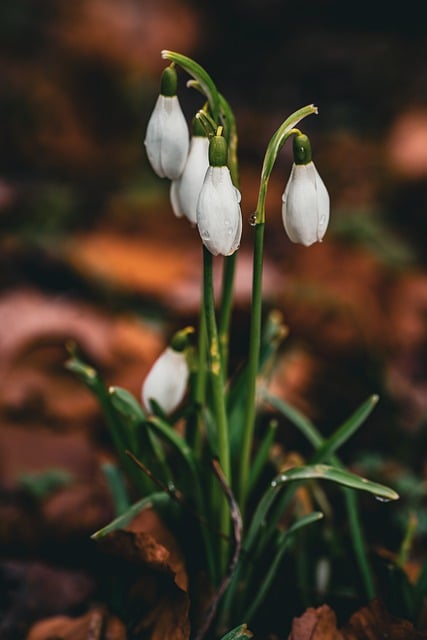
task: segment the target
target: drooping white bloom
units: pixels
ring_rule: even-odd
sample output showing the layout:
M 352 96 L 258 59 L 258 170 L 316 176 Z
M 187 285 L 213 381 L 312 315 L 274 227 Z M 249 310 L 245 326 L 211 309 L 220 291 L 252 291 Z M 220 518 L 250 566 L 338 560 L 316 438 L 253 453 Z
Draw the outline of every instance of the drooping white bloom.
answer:
M 142 387 L 142 401 L 147 410 L 151 411 L 150 400 L 155 400 L 165 413 L 169 414 L 179 405 L 185 395 L 189 373 L 189 368 L 184 351 L 177 351 L 168 346 L 154 363 L 146 377 Z
M 173 210 L 177 217 L 181 217 L 184 215 L 194 224 L 196 223 L 197 213 L 197 204 L 199 196 L 209 164 L 208 156 L 209 142 L 208 138 L 204 136 L 192 136 L 190 143 L 190 148 L 182 175 L 171 183 L 170 197 Z
M 200 235 L 204 244 L 213 255 L 220 254 L 226 256 L 231 255 L 239 248 L 242 231 L 242 219 L 240 205 L 240 192 L 232 184 L 230 172 L 227 166 L 209 166 L 200 193 L 197 205 L 197 223 Z
M 148 158 L 152 167 L 158 176 L 175 180 L 182 174 L 189 150 L 189 130 L 177 96 L 176 95 L 168 96 L 160 94 L 148 123 L 144 142 Z
M 293 242 L 309 246 L 315 242 L 322 241 L 328 225 L 330 210 L 330 201 L 328 192 L 313 162 L 311 161 L 306 164 L 293 164 L 290 177 L 282 197 L 282 215 L 283 223 L 289 239 Z

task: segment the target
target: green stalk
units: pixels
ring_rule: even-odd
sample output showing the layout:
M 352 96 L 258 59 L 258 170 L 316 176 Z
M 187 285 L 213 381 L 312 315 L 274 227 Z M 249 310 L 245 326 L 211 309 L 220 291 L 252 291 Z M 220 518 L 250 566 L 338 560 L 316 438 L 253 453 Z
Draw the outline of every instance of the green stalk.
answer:
M 256 393 L 256 380 L 261 340 L 262 287 L 263 247 L 264 241 L 265 205 L 268 183 L 277 155 L 287 140 L 292 135 L 301 132 L 294 128 L 302 119 L 309 115 L 317 112 L 317 108 L 313 105 L 308 105 L 295 112 L 285 120 L 273 135 L 268 144 L 264 159 L 261 175 L 256 212 L 253 217 L 255 229 L 253 267 L 252 294 L 251 321 L 248 363 L 248 379 L 241 462 L 239 471 L 238 494 L 240 510 L 244 519 L 245 505 L 247 498 L 250 461 L 254 434 Z
M 208 345 L 208 369 L 212 392 L 213 410 L 217 431 L 219 460 L 226 482 L 230 487 L 231 481 L 231 473 L 228 432 L 224 387 L 224 381 L 215 312 L 213 281 L 213 256 L 203 245 L 203 272 L 204 276 L 203 287 L 203 303 L 205 307 L 205 311 Z M 222 494 L 220 505 L 220 526 L 223 534 L 228 535 L 230 531 L 230 521 L 228 503 Z M 225 570 L 228 558 L 228 541 L 222 537 L 220 544 L 221 569 Z
M 263 245 L 264 241 L 264 221 L 256 224 L 255 231 L 253 265 L 252 296 L 248 366 L 248 373 L 245 417 L 238 488 L 239 505 L 242 515 L 244 515 L 248 487 L 250 462 L 253 440 L 255 417 L 255 409 L 256 381 L 261 339 L 262 292 Z
M 237 251 L 230 256 L 225 257 L 223 269 L 222 289 L 219 325 L 219 336 L 220 348 L 225 378 L 227 378 L 229 346 L 229 334 L 233 299 L 234 281 L 237 253 Z M 238 136 L 234 114 L 228 102 L 220 93 L 219 96 L 221 117 L 228 146 L 228 165 L 233 185 L 239 189 L 239 177 L 237 153 Z
M 190 386 L 194 408 L 194 413 L 188 423 L 186 438 L 196 457 L 200 458 L 202 451 L 202 416 L 206 395 L 206 363 L 207 341 L 205 309 L 204 303 L 200 306 L 199 328 L 197 354 L 197 358 L 195 364 L 195 371 L 193 375 L 193 381 Z
M 230 256 L 224 258 L 221 305 L 220 309 L 219 324 L 219 341 L 220 351 L 225 380 L 227 378 L 229 347 L 229 337 L 233 297 L 234 279 L 237 251 Z

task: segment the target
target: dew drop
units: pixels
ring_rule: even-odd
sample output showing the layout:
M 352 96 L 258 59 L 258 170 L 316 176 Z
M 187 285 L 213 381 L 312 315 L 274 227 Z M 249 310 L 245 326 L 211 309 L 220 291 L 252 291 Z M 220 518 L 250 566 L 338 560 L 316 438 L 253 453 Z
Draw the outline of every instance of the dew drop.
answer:
M 230 227 L 227 231 L 227 235 L 231 236 L 233 232 L 233 231 Z
M 210 235 L 208 231 L 202 231 L 201 234 L 202 239 L 207 240 L 211 239 L 210 238 Z
M 227 219 L 224 220 L 224 225 L 228 227 L 230 225 L 230 221 Z
M 257 221 L 257 217 L 256 213 L 255 213 L 251 215 L 249 219 L 249 224 L 252 226 L 256 226 Z
M 390 499 L 385 497 L 376 495 L 375 498 L 377 500 L 380 502 L 385 503 L 390 502 Z
M 276 487 L 278 483 L 274 480 L 271 482 L 271 487 L 275 488 Z
M 319 223 L 319 227 L 324 227 L 325 225 L 326 220 L 326 216 L 320 216 Z

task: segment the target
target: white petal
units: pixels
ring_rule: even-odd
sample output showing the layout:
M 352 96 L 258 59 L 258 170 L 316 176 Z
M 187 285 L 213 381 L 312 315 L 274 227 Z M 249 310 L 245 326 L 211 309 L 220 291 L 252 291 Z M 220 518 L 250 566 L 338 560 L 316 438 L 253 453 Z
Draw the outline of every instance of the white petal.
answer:
M 324 183 L 321 178 L 319 174 L 316 169 L 316 186 L 318 206 L 318 240 L 321 241 L 324 236 L 329 222 L 330 212 L 330 200 L 328 192 Z
M 155 172 L 161 177 L 166 177 L 173 180 L 179 177 L 184 169 L 189 147 L 189 134 L 188 127 L 177 96 L 167 96 L 159 95 L 154 109 L 147 126 L 145 144 L 148 158 Z
M 208 138 L 200 136 L 193 136 L 190 143 L 190 148 L 185 166 L 182 174 L 171 191 L 171 201 L 175 214 L 179 216 L 184 214 L 194 225 L 196 222 L 196 211 L 198 199 L 209 164 L 208 157 L 209 142 Z
M 182 209 L 180 200 L 179 195 L 179 187 L 180 179 L 171 181 L 170 192 L 170 199 L 173 211 L 176 217 L 181 218 L 184 214 Z
M 143 403 L 147 410 L 151 411 L 150 400 L 154 399 L 166 413 L 171 413 L 181 402 L 185 394 L 189 373 L 188 366 L 184 352 L 177 352 L 168 346 L 155 362 L 149 372 L 143 384 L 142 391 L 142 397 Z
M 197 204 L 197 223 L 203 243 L 213 255 L 230 255 L 237 249 L 240 241 L 242 227 L 241 212 L 239 204 L 240 194 L 237 189 L 233 186 L 228 167 L 209 167 L 206 174 Z
M 290 177 L 283 196 L 282 216 L 285 229 L 291 241 L 308 246 L 323 238 L 329 218 L 329 197 L 326 189 L 312 161 L 306 165 L 293 165 Z

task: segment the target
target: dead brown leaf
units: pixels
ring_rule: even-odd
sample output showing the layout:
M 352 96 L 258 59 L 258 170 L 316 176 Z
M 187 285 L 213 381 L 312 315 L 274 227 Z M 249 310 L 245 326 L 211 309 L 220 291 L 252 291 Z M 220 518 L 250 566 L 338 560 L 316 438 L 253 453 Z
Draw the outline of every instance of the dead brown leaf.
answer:
M 99 544 L 114 572 L 115 580 L 126 586 L 127 598 L 127 607 L 132 610 L 135 621 L 132 631 L 137 635 L 142 633 L 151 640 L 186 640 L 190 636 L 188 580 L 183 556 L 176 542 L 155 511 L 147 508 L 124 530 L 117 530 L 100 539 Z
M 328 606 L 324 605 L 316 609 L 310 608 L 300 617 L 294 619 L 288 640 L 385 640 L 427 640 L 427 631 L 416 630 L 411 622 L 393 617 L 379 600 L 374 600 L 369 605 L 356 612 L 345 627 L 338 629 L 336 616 L 333 610 Z
M 110 615 L 102 608 L 97 608 L 78 618 L 72 618 L 64 616 L 60 616 L 41 621 L 34 625 L 27 636 L 26 640 L 126 640 L 127 636 L 125 626 L 117 617 Z
M 294 619 L 290 635 L 288 636 L 288 640 L 345 640 L 342 634 L 337 628 L 337 622 L 335 613 L 329 606 L 324 605 L 316 609 L 310 608 L 300 617 Z

